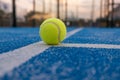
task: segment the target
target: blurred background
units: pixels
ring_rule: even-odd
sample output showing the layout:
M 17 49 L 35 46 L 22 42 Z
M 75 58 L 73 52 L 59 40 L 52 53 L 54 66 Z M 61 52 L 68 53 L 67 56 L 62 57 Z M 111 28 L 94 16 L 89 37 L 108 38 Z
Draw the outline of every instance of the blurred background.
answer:
M 55 17 L 59 18 L 64 21 L 67 26 L 91 27 L 120 27 L 120 0 L 0 0 L 0 27 L 38 27 L 44 20 L 48 18 Z

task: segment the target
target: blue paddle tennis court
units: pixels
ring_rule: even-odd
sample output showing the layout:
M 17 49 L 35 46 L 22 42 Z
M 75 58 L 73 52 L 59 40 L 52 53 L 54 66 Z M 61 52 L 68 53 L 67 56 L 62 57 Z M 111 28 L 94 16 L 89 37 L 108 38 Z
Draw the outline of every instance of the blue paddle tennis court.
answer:
M 67 30 L 67 34 L 66 38 L 63 42 L 58 45 L 47 45 L 40 39 L 39 34 L 39 28 L 0 28 L 0 80 L 119 80 L 120 78 L 120 29 L 118 28 L 82 28 L 68 27 Z

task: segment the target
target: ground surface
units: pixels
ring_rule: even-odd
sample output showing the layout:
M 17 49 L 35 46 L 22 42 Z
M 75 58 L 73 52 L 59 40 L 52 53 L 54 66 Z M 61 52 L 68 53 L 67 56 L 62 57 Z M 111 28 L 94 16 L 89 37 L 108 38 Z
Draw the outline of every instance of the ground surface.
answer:
M 62 46 L 49 46 L 44 44 L 41 40 L 39 36 L 39 29 L 37 28 L 0 28 L 0 80 L 119 80 L 120 78 L 120 29 L 116 28 L 113 29 L 109 28 L 110 29 L 104 28 L 85 28 L 81 29 L 77 28 L 67 28 L 68 33 L 69 33 L 67 38 L 63 41 Z M 79 47 L 74 45 L 75 44 L 79 45 Z M 85 46 L 84 44 L 87 44 L 88 46 Z M 94 47 L 88 47 L 90 45 Z M 77 31 L 75 33 L 75 30 L 79 30 Z M 100 45 L 104 45 L 105 46 L 100 46 Z M 74 32 L 72 35 L 72 31 Z M 80 45 L 82 44 L 84 45 L 82 46 Z M 68 46 L 65 45 L 68 44 Z M 93 45 L 96 44 L 95 46 Z

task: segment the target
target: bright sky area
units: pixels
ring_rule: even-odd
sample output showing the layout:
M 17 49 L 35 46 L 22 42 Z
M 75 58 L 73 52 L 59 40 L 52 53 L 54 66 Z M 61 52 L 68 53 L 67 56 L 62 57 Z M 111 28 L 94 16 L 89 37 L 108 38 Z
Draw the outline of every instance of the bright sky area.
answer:
M 69 16 L 75 16 L 76 17 L 89 19 L 90 18 L 91 8 L 92 0 L 68 0 L 68 8 L 69 6 L 68 10 L 69 8 L 68 12 Z M 32 4 L 33 0 L 16 0 L 16 4 L 27 11 L 27 12 L 33 9 Z M 52 11 L 54 15 L 56 11 L 56 0 L 46 0 L 46 12 L 48 12 L 50 8 L 49 5 L 50 2 L 52 2 Z M 100 0 L 95 0 L 95 17 L 94 15 L 95 18 L 99 17 L 100 9 L 99 11 L 100 7 L 99 8 L 100 4 Z M 42 0 L 36 0 L 36 10 L 38 11 L 42 11 Z M 13 0 L 0 0 L 11 4 L 11 1 Z M 64 14 L 62 11 L 63 9 L 64 11 L 63 7 L 61 7 L 61 11 L 63 14 L 62 14 L 60 15 L 64 16 Z M 115 0 L 116 3 L 120 2 L 120 0 Z M 60 0 L 62 4 L 62 1 L 64 4 L 65 0 Z M 78 11 L 79 14 L 77 14 Z

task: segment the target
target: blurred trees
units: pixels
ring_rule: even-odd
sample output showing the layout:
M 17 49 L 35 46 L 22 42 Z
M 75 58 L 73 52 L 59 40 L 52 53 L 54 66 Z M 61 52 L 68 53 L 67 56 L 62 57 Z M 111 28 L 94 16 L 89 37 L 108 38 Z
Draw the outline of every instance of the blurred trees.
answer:
M 29 24 L 31 26 L 36 26 L 40 25 L 43 21 L 44 20 L 53 16 L 49 13 L 44 13 L 36 11 L 37 12 L 31 11 L 25 15 L 25 21 L 26 19 L 25 23 L 26 21 L 28 25 Z
M 4 12 L 5 11 L 0 9 L 0 26 L 11 26 L 12 21 L 11 23 L 12 19 L 12 13 L 8 13 Z
M 5 12 L 4 11 L 0 9 L 0 24 L 2 27 L 3 23 L 3 16 Z
M 2 18 L 2 16 L 6 13 L 4 11 L 0 9 L 0 18 Z

